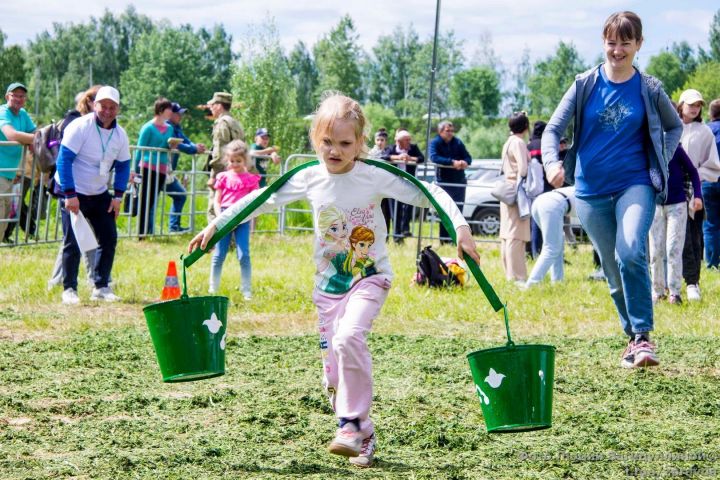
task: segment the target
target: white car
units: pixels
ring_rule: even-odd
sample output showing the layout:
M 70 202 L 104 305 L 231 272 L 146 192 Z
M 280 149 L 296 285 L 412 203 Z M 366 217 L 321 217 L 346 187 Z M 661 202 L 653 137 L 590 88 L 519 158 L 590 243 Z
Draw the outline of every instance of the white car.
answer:
M 501 160 L 475 160 L 468 171 L 465 203 L 462 210 L 464 216 L 468 221 L 474 234 L 486 236 L 493 236 L 498 234 L 500 229 L 500 209 L 498 200 L 493 197 L 490 192 L 497 181 L 504 178 L 500 171 L 502 164 Z

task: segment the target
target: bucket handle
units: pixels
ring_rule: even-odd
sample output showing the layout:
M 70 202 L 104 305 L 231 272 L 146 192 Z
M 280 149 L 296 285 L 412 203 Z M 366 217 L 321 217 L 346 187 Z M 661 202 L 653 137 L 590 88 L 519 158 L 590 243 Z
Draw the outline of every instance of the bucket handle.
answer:
M 182 266 L 182 291 L 181 298 L 183 299 L 187 299 L 188 297 L 187 291 L 186 270 L 186 266 L 184 261 L 184 254 L 180 254 L 180 258 Z
M 508 339 L 506 345 L 509 347 L 514 347 L 515 345 L 512 339 L 509 326 L 509 318 L 507 306 L 507 302 L 503 306 L 504 321 L 505 323 L 507 338 Z

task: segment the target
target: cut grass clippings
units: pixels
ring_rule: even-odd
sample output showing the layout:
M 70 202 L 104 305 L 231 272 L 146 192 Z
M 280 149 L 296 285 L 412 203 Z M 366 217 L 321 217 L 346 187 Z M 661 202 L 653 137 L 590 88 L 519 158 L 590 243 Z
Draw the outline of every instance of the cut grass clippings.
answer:
M 236 260 L 226 262 L 221 293 L 230 297 L 226 376 L 184 384 L 163 384 L 141 309 L 160 295 L 168 259 L 176 258 L 184 244 L 181 240 L 121 241 L 113 274 L 124 302 L 110 305 L 89 302 L 89 289 L 81 284 L 81 307 L 59 306 L 59 289 L 48 294 L 45 285 L 57 246 L 3 249 L 0 324 L 0 479 L 83 478 L 382 478 L 437 479 L 557 478 L 716 478 L 720 473 L 719 415 L 720 345 L 717 321 L 719 274 L 703 271 L 703 302 L 678 307 L 665 304 L 656 306 L 657 338 L 663 365 L 646 371 L 627 371 L 617 367 L 624 340 L 605 285 L 585 280 L 591 269 L 591 253 L 587 246 L 568 253 L 567 282 L 523 292 L 503 280 L 495 247 L 487 244 L 482 251 L 483 269 L 504 300 L 509 301 L 514 339 L 517 343 L 543 343 L 557 346 L 553 428 L 542 431 L 503 435 L 487 434 L 465 356 L 472 351 L 505 343 L 501 316 L 492 312 L 476 284 L 453 292 L 410 287 L 415 245 L 389 246 L 397 280 L 368 341 L 374 358 L 375 398 L 373 409 L 379 444 L 376 467 L 363 471 L 350 466 L 346 460 L 326 453 L 335 428 L 332 412 L 320 386 L 321 367 L 311 295 L 312 272 L 309 237 L 253 236 L 253 300 L 249 305 L 235 288 L 239 274 Z M 204 294 L 210 264 L 206 258 L 188 271 L 191 295 Z M 450 255 L 453 249 L 442 247 L 441 254 Z

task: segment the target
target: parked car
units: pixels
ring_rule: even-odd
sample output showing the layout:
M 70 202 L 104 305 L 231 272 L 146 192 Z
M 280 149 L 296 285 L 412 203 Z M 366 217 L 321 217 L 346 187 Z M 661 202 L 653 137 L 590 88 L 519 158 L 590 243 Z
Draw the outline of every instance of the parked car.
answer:
M 502 163 L 499 159 L 474 161 L 472 165 L 473 169 L 468 171 L 467 178 L 467 185 L 465 202 L 462 211 L 464 216 L 468 221 L 474 234 L 486 236 L 493 236 L 498 234 L 500 229 L 500 209 L 498 200 L 493 197 L 490 192 L 497 181 L 504 179 L 501 170 Z

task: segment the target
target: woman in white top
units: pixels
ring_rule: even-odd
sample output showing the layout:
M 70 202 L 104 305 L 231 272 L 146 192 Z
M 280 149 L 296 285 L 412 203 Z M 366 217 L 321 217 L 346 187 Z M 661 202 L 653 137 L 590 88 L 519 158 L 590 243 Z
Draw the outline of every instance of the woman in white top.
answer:
M 713 134 L 709 127 L 702 123 L 702 109 L 705 104 L 703 97 L 697 90 L 689 89 L 683 92 L 679 98 L 678 111 L 683 123 L 683 130 L 681 144 L 699 173 L 702 184 L 703 199 L 712 197 L 712 190 L 716 189 L 720 175 L 720 162 Z M 700 273 L 702 262 L 704 240 L 706 261 L 709 267 L 713 266 L 717 268 L 720 254 L 720 211 L 710 202 L 705 201 L 705 210 L 696 211 L 687 223 L 686 238 L 683 253 L 683 276 L 687 284 L 687 300 L 692 301 L 700 300 L 701 296 L 699 286 Z M 702 217 L 706 217 L 705 223 Z

